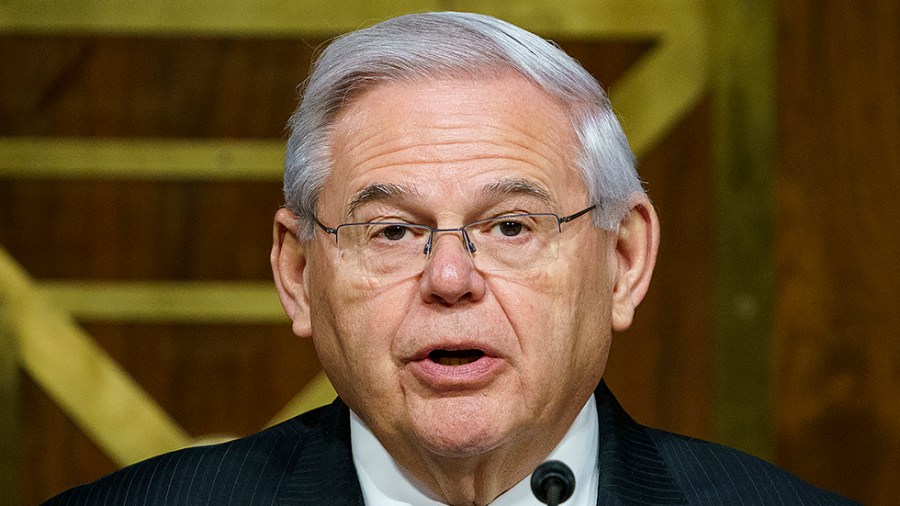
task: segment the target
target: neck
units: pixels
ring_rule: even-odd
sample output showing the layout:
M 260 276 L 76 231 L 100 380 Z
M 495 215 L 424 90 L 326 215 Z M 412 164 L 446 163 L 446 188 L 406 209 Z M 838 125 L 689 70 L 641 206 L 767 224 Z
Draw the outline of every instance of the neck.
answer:
M 529 483 L 517 485 L 528 477 L 539 464 L 548 458 L 560 459 L 577 465 L 580 472 L 590 474 L 596 463 L 596 453 L 588 449 L 592 444 L 596 451 L 596 411 L 594 402 L 588 402 L 581 410 L 560 418 L 565 421 L 554 431 L 545 430 L 538 434 L 517 434 L 516 440 L 500 446 L 491 451 L 469 456 L 443 456 L 419 449 L 404 452 L 388 445 L 382 445 L 364 423 L 354 414 L 352 424 L 354 463 L 366 494 L 377 490 L 376 494 L 405 503 L 419 504 L 482 505 L 489 504 L 502 494 L 509 492 L 504 498 L 505 504 L 515 497 L 521 500 L 531 496 Z M 579 421 L 572 425 L 577 416 Z M 385 448 L 392 448 L 390 454 Z
M 528 448 L 507 448 L 497 449 L 487 454 L 470 457 L 435 457 L 424 452 L 413 463 L 417 468 L 400 461 L 402 467 L 442 501 L 454 506 L 471 505 L 486 505 L 525 478 L 540 464 L 562 438 L 564 432 L 553 439 L 554 443 L 541 446 L 532 445 Z

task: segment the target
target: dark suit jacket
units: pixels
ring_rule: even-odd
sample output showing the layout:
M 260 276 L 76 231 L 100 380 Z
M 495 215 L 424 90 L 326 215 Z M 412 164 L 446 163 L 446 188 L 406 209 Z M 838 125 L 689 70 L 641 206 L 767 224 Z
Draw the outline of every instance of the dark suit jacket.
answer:
M 48 501 L 47 505 L 300 505 L 363 505 L 362 493 L 352 461 L 348 409 L 339 399 L 332 404 L 304 414 L 257 434 L 220 445 L 189 448 L 156 457 L 125 468 L 95 482 L 72 489 Z M 638 424 L 625 413 L 602 382 L 596 391 L 600 436 L 600 478 L 599 505 L 742 504 L 774 505 L 814 504 L 825 505 L 854 504 L 848 500 L 808 485 L 792 475 L 752 456 L 711 443 L 648 428 Z

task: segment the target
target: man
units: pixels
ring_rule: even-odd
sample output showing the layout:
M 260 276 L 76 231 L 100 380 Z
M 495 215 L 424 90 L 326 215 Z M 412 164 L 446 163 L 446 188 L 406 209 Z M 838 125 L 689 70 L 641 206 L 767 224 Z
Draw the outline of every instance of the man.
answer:
M 626 415 L 601 381 L 613 331 L 626 330 L 650 283 L 659 236 L 655 210 L 640 187 L 629 146 L 601 88 L 577 62 L 543 39 L 496 19 L 472 14 L 442 13 L 400 17 L 337 39 L 319 57 L 291 123 L 285 174 L 286 207 L 276 213 L 271 261 L 280 298 L 298 336 L 312 338 L 321 363 L 340 399 L 259 434 L 222 445 L 187 449 L 145 461 L 52 500 L 51 504 L 536 504 L 529 482 L 532 471 L 548 458 L 563 461 L 573 470 L 576 486 L 569 504 L 841 504 L 848 501 L 815 488 L 755 458 L 719 446 L 641 427 Z

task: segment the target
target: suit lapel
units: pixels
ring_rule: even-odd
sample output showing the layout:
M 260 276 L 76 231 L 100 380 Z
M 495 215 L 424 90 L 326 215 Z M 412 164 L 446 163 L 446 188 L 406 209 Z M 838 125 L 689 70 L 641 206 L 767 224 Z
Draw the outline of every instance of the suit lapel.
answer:
M 292 467 L 293 471 L 279 498 L 279 504 L 318 506 L 325 504 L 356 505 L 363 506 L 362 493 L 352 460 L 349 421 L 349 409 L 338 399 L 324 409 L 316 420 L 308 421 L 310 428 L 303 439 L 302 447 L 298 452 L 299 456 Z
M 662 458 L 646 427 L 637 424 L 622 408 L 607 387 L 602 381 L 595 392 L 598 408 L 600 432 L 600 453 L 599 457 L 600 477 L 599 504 L 643 505 L 652 504 L 664 505 L 685 504 L 687 501 Z

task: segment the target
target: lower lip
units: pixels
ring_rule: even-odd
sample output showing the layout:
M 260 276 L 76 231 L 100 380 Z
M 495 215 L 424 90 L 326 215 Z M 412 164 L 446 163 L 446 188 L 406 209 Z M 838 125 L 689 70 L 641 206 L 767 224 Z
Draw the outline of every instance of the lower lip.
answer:
M 440 364 L 429 359 L 414 361 L 409 364 L 415 376 L 425 384 L 432 388 L 449 389 L 465 389 L 478 388 L 488 383 L 499 371 L 503 364 L 501 359 L 483 356 L 477 360 L 468 364 L 452 366 Z

